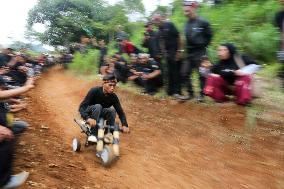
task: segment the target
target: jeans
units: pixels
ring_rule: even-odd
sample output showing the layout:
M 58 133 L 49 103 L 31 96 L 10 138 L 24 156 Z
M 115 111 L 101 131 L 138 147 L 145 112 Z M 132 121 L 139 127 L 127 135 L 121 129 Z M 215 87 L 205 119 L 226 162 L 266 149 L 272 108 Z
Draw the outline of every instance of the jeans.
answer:
M 25 129 L 29 126 L 27 122 L 23 121 L 16 121 L 12 122 L 12 127 L 11 129 L 15 135 L 22 133 Z
M 89 117 L 96 120 L 98 124 L 100 118 L 102 118 L 106 120 L 107 121 L 107 125 L 114 125 L 115 123 L 116 112 L 115 109 L 111 108 L 103 108 L 102 105 L 98 104 L 94 104 L 96 105 L 92 105 L 87 108 L 86 111 L 88 113 Z

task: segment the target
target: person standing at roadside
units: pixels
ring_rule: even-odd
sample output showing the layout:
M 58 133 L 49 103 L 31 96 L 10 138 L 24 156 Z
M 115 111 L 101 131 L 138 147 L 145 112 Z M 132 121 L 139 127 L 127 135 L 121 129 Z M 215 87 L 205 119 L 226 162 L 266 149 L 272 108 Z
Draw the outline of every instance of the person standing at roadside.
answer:
M 280 3 L 282 7 L 280 11 L 276 13 L 275 19 L 275 23 L 279 30 L 281 34 L 281 39 L 280 54 L 278 54 L 278 58 L 282 64 L 282 67 L 280 71 L 279 76 L 281 80 L 282 84 L 282 88 L 284 89 L 284 0 L 279 0 L 279 4 Z
M 182 66 L 182 71 L 181 73 L 183 82 L 187 85 L 188 91 L 188 96 L 180 97 L 184 100 L 188 100 L 194 98 L 194 93 L 192 85 L 192 81 L 191 79 L 193 70 L 198 70 L 200 66 L 201 59 L 206 53 L 206 49 L 210 43 L 213 35 L 209 22 L 198 16 L 197 11 L 198 6 L 198 2 L 193 0 L 189 1 L 184 1 L 183 6 L 184 14 L 188 19 L 185 25 L 185 34 L 186 44 L 187 56 L 187 60 Z M 198 101 L 202 102 L 204 99 L 203 89 L 205 84 L 205 78 L 199 74 L 200 88 L 200 94 L 197 99 Z
M 153 16 L 152 20 L 155 25 L 159 28 L 158 32 L 159 42 L 164 58 L 165 57 L 167 64 L 167 77 L 168 82 L 167 93 L 169 96 L 173 96 L 175 98 L 179 97 L 181 92 L 180 81 L 180 71 L 181 59 L 180 61 L 181 55 L 181 48 L 180 35 L 175 25 L 171 22 L 165 19 L 165 17 L 160 13 L 155 13 Z

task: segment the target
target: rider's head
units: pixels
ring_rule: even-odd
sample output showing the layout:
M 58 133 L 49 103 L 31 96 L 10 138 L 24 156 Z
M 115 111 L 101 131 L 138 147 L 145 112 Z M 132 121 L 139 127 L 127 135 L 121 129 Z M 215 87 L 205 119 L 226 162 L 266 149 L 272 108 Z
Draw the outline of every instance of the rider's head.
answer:
M 117 83 L 117 81 L 114 75 L 112 74 L 110 74 L 103 77 L 103 89 L 104 93 L 113 93 Z

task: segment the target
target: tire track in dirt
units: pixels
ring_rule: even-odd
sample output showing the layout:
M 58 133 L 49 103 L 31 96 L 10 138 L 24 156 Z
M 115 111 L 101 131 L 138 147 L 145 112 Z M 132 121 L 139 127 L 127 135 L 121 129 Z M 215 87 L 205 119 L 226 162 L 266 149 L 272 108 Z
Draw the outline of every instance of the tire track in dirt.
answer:
M 20 139 L 25 141 L 31 139 L 31 145 L 26 144 L 17 152 L 21 155 L 26 155 L 25 161 L 17 159 L 16 164 L 17 169 L 34 170 L 31 177 L 32 181 L 41 183 L 48 188 L 99 188 L 186 188 L 282 188 L 284 179 L 283 166 L 284 148 L 283 133 L 278 135 L 266 134 L 259 130 L 254 134 L 244 134 L 245 114 L 245 109 L 235 105 L 218 106 L 202 105 L 192 103 L 178 104 L 169 100 L 160 100 L 145 96 L 141 96 L 124 91 L 118 91 L 120 99 L 126 113 L 131 130 L 131 134 L 122 134 L 121 141 L 121 157 L 118 162 L 108 169 L 102 167 L 96 159 L 93 147 L 83 148 L 81 153 L 75 154 L 71 152 L 71 141 L 73 136 L 83 136 L 73 122 L 73 118 L 78 116 L 77 110 L 81 101 L 94 83 L 78 79 L 57 69 L 53 69 L 52 71 L 44 75 L 37 87 L 31 94 L 33 105 L 38 105 L 23 115 L 31 122 L 31 129 Z M 24 162 L 37 159 L 41 160 L 37 166 L 26 167 Z M 46 140 L 51 144 L 39 143 L 33 143 L 40 134 L 40 140 Z M 42 123 L 48 126 L 48 131 L 39 132 Z M 51 161 L 59 167 L 54 167 L 55 172 L 49 171 Z M 40 152 L 34 154 L 28 151 L 33 147 Z M 33 188 L 32 184 L 28 184 L 22 188 Z M 56 149 L 59 149 L 59 154 L 55 153 Z M 43 187 L 38 185 L 37 189 Z

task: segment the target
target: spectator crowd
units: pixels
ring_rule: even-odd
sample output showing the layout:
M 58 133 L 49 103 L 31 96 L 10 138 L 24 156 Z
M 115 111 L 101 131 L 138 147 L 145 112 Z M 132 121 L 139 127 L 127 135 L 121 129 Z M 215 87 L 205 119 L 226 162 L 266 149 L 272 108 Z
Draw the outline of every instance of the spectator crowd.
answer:
M 15 175 L 12 175 L 12 169 L 14 146 L 17 141 L 17 138 L 23 131 L 24 133 L 29 124 L 23 120 L 14 117 L 14 113 L 25 110 L 28 106 L 25 95 L 30 89 L 34 88 L 34 82 L 40 75 L 43 70 L 51 66 L 54 62 L 53 58 L 43 54 L 39 55 L 37 58 L 33 58 L 26 53 L 25 48 L 17 52 L 10 48 L 2 49 L 0 56 L 0 188 L 15 188 L 20 185 L 23 184 L 29 175 L 29 173 L 25 171 Z
M 211 41 L 214 34 L 208 21 L 198 15 L 197 10 L 199 6 L 199 2 L 190 0 L 183 3 L 183 11 L 187 19 L 184 30 L 184 36 L 181 35 L 174 23 L 167 19 L 165 14 L 157 12 L 153 14 L 150 21 L 145 24 L 145 28 L 144 37 L 141 46 L 148 51 L 144 52 L 132 43 L 128 38 L 127 32 L 123 31 L 123 27 L 119 25 L 116 37 L 117 45 L 117 53 L 109 56 L 106 44 L 104 40 L 89 39 L 85 36 L 81 42 L 81 47 L 91 45 L 100 50 L 99 65 L 99 74 L 105 75 L 114 74 L 118 81 L 125 83 L 130 81 L 141 87 L 146 94 L 153 95 L 157 93 L 160 87 L 165 86 L 166 93 L 174 99 L 183 101 L 192 99 L 196 99 L 199 102 L 203 102 L 206 95 L 212 98 L 217 102 L 223 102 L 229 100 L 228 96 L 234 96 L 237 104 L 246 105 L 252 101 L 253 75 L 260 69 L 256 62 L 246 55 L 242 55 L 238 53 L 236 47 L 231 43 L 220 44 L 217 50 L 218 61 L 214 64 L 211 63 L 207 55 L 207 49 Z M 198 73 L 199 87 L 199 91 L 194 91 L 192 79 L 194 71 Z M 81 48 L 80 52 L 86 50 Z

